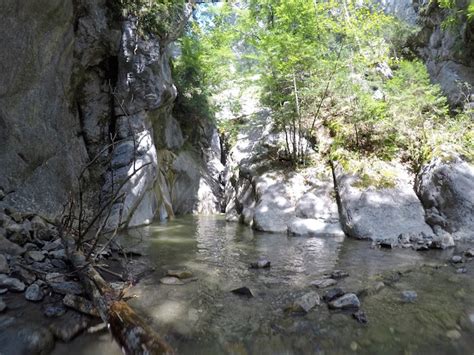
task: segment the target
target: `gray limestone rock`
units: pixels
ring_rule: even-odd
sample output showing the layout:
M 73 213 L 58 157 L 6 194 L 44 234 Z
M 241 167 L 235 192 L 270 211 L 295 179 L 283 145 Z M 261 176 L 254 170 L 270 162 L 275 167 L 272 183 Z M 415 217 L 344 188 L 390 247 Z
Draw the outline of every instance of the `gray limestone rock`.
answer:
M 423 204 L 427 211 L 427 221 L 432 225 L 450 233 L 456 239 L 474 239 L 474 166 L 455 157 L 452 161 L 446 162 L 436 159 L 422 169 L 417 186 L 418 193 Z

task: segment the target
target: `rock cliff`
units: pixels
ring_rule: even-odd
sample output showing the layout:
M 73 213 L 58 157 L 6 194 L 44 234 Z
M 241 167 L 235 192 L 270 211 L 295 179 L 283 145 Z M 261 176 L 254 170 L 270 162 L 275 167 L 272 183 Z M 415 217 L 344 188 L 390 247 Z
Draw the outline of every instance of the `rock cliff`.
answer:
M 0 202 L 2 206 L 39 213 L 51 218 L 57 217 L 71 193 L 77 193 L 81 171 L 88 165 L 84 177 L 85 195 L 89 209 L 93 210 L 115 199 L 112 212 L 108 219 L 108 226 L 132 226 L 149 223 L 156 215 L 165 218 L 175 213 L 214 212 L 220 209 L 217 196 L 220 192 L 219 175 L 221 170 L 218 138 L 212 124 L 203 122 L 204 130 L 197 130 L 201 141 L 187 144 L 179 123 L 172 116 L 172 106 L 177 94 L 172 78 L 170 63 L 170 44 L 176 39 L 186 15 L 166 35 L 146 36 L 137 31 L 136 19 L 122 16 L 112 9 L 108 1 L 81 0 L 20 2 L 7 0 L 0 3 L 0 42 L 5 50 L 0 55 L 0 121 L 2 145 L 0 149 Z M 203 202 L 212 196 L 210 204 Z

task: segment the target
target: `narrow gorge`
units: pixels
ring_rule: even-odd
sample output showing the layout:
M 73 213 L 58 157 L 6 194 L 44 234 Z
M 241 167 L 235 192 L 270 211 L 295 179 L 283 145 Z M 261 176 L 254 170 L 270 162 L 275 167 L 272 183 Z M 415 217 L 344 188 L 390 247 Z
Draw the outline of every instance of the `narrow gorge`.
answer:
M 404 0 L 341 1 L 279 0 L 218 1 L 78 0 L 0 0 L 0 217 L 0 354 L 159 354 L 223 354 L 470 353 L 474 344 L 474 243 L 474 3 L 469 0 L 444 1 Z

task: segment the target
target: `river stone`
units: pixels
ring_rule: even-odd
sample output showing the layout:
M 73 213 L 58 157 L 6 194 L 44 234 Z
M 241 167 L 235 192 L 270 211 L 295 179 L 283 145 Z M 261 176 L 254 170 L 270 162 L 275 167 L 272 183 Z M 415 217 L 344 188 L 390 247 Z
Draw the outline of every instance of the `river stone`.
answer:
M 343 289 L 341 288 L 337 287 L 335 288 L 330 289 L 323 295 L 323 299 L 325 302 L 329 302 L 335 299 L 344 295 L 345 293 Z
M 331 278 L 336 279 L 341 279 L 349 276 L 349 273 L 343 270 L 335 270 L 330 274 Z
M 251 263 L 250 266 L 251 268 L 256 269 L 269 268 L 271 267 L 271 263 L 269 260 L 265 259 L 261 259 L 256 262 Z
M 24 296 L 25 294 L 25 299 L 30 301 L 37 302 L 42 300 L 44 296 L 43 292 L 40 287 L 40 286 L 36 284 L 31 284 L 26 290 Z
M 331 236 L 329 237 L 338 236 L 344 236 L 344 233 L 338 221 L 336 222 L 330 222 L 320 219 L 311 219 L 293 218 L 290 222 L 288 226 L 288 234 L 296 236 Z
M 180 279 L 184 279 L 189 278 L 193 276 L 192 272 L 191 272 L 187 270 L 168 270 L 167 272 L 167 276 L 174 277 L 176 277 Z
M 318 293 L 314 292 L 310 292 L 306 294 L 297 299 L 292 305 L 286 308 L 286 312 L 291 313 L 307 313 L 312 309 L 315 307 L 320 305 L 320 297 Z
M 0 274 L 8 274 L 10 271 L 10 269 L 6 258 L 5 255 L 1 254 L 0 255 Z
M 60 249 L 61 247 L 62 249 L 62 243 L 60 239 L 56 239 L 55 241 L 46 243 L 42 249 L 45 251 L 49 251 L 48 252 Z
M 70 294 L 67 294 L 63 299 L 63 304 L 73 309 L 85 314 L 96 317 L 99 317 L 99 313 L 96 308 L 91 301 L 88 300 L 82 297 Z
M 50 258 L 59 259 L 65 261 L 67 260 L 67 256 L 65 250 L 66 249 L 60 249 L 58 250 L 49 251 L 48 253 L 48 255 Z
M 57 302 L 57 303 L 46 304 L 43 309 L 43 314 L 47 317 L 59 317 L 65 314 L 67 310 L 66 310 L 65 306 L 61 303 Z
M 410 174 L 400 165 L 393 163 L 383 163 L 384 170 L 389 171 L 394 177 L 394 186 L 389 188 L 376 188 L 372 186 L 362 186 L 359 176 L 344 173 L 341 168 L 336 168 L 336 177 L 340 200 L 341 223 L 346 234 L 357 239 L 369 239 L 374 241 L 391 239 L 396 240 L 401 233 L 413 233 L 418 234 L 422 232 L 428 235 L 434 234 L 431 228 L 425 221 L 425 211 L 412 186 Z
M 467 250 L 466 250 L 464 254 L 465 256 L 470 258 L 474 258 L 474 249 L 469 249 Z
M 310 282 L 310 285 L 315 287 L 318 288 L 326 288 L 334 285 L 338 282 L 336 280 L 329 278 L 327 279 L 323 279 L 317 280 Z
M 438 226 L 450 233 L 457 239 L 474 239 L 474 166 L 456 157 L 447 162 L 438 158 L 433 160 L 421 170 L 418 181 L 417 190 L 421 200 L 426 209 L 427 221 L 433 226 Z
M 8 277 L 4 274 L 0 274 L 0 287 L 2 287 L 6 288 L 10 291 L 17 292 L 23 292 L 25 289 L 25 284 L 16 278 Z
M 417 297 L 417 293 L 414 291 L 402 291 L 401 296 L 402 301 L 406 303 L 412 303 L 416 301 Z
M 65 275 L 57 272 L 52 272 L 54 273 L 50 273 L 46 274 L 45 279 L 46 282 L 49 283 L 53 283 L 64 282 L 65 280 Z
M 36 274 L 18 265 L 14 265 L 14 271 L 9 275 L 12 277 L 20 279 L 23 282 L 28 285 L 31 284 L 37 280 Z
M 40 262 L 44 261 L 45 257 L 44 253 L 40 251 L 28 251 L 27 253 L 26 251 L 25 257 L 30 259 L 36 262 Z
M 2 313 L 7 307 L 6 303 L 4 302 L 2 298 L 0 298 L 0 313 Z
M 81 284 L 77 282 L 73 281 L 65 281 L 61 282 L 50 282 L 49 284 L 53 291 L 60 294 L 65 294 L 63 295 L 69 294 L 80 295 L 84 293 L 84 290 Z
M 456 264 L 457 263 L 462 263 L 463 261 L 462 256 L 456 255 L 454 255 L 453 257 L 452 255 L 451 262 Z
M 160 283 L 166 285 L 184 285 L 184 283 L 177 277 L 164 277 L 160 279 Z
M 24 253 L 25 249 L 18 245 L 10 241 L 3 236 L 0 235 L 0 253 L 4 253 L 12 255 L 20 255 Z
M 329 308 L 332 309 L 359 309 L 360 305 L 360 302 L 357 296 L 353 293 L 348 293 L 344 295 L 335 299 L 328 304 Z

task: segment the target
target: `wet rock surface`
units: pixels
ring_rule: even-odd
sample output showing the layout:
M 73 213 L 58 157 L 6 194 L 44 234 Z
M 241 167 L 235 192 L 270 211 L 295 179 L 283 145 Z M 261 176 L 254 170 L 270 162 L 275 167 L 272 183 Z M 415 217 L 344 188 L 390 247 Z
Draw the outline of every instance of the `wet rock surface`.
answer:
M 328 303 L 328 305 L 330 309 L 339 309 L 343 310 L 350 309 L 359 309 L 360 306 L 360 302 L 357 296 L 353 293 L 348 293 L 344 295 L 333 300 Z

